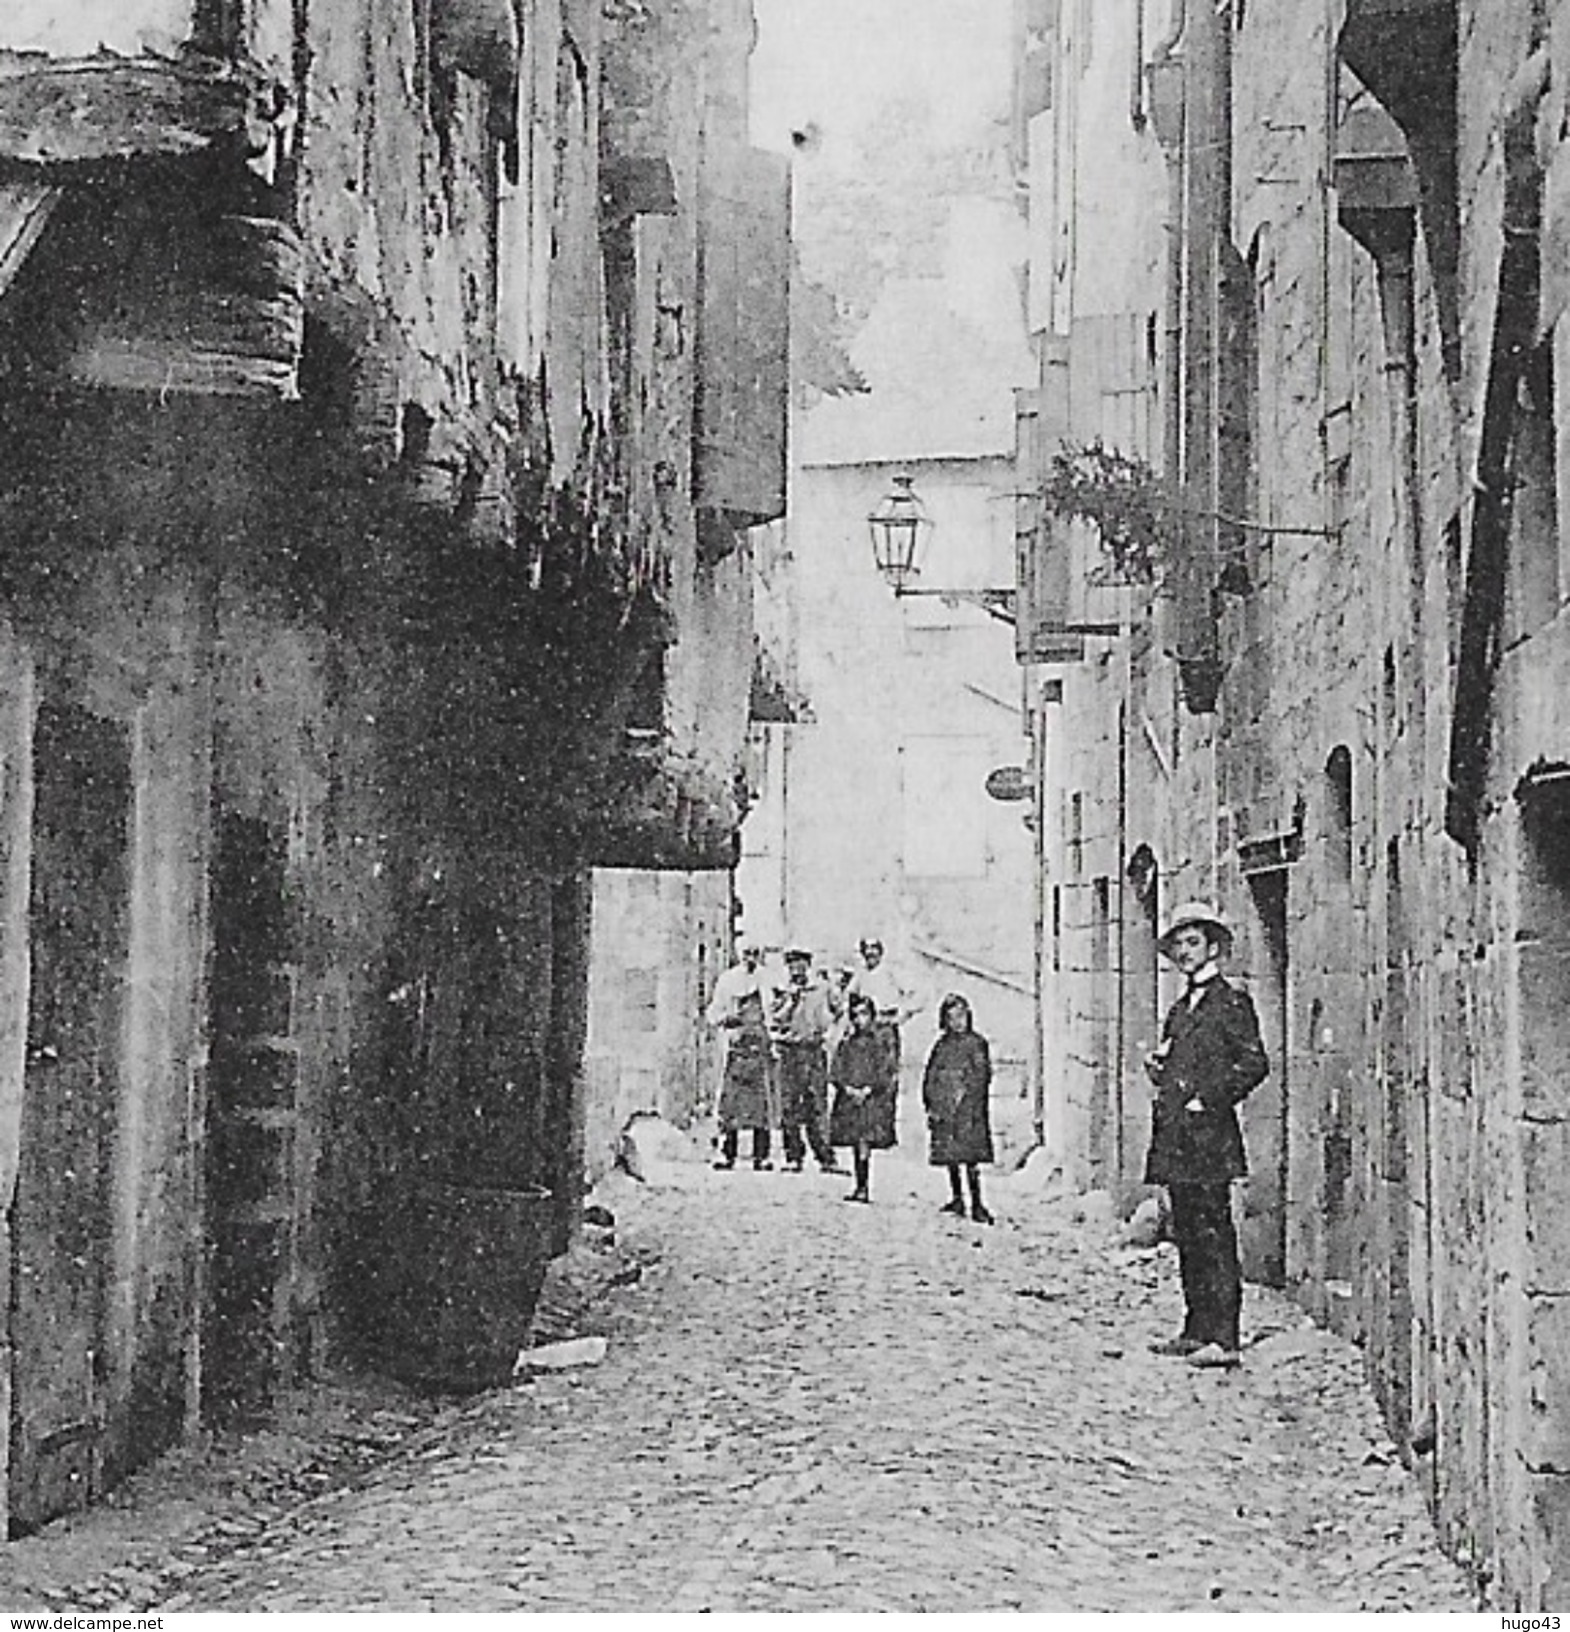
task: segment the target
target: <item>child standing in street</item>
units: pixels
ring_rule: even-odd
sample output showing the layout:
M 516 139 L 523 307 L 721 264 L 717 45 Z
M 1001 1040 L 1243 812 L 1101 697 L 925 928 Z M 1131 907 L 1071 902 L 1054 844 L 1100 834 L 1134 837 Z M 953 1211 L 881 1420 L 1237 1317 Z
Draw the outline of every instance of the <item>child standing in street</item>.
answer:
M 974 1222 L 991 1225 L 995 1219 L 982 1201 L 978 1165 L 995 1160 L 990 1121 L 990 1087 L 992 1072 L 988 1041 L 974 1030 L 971 1007 L 963 995 L 949 994 L 939 1007 L 940 1034 L 927 1060 L 923 1083 L 923 1100 L 928 1120 L 931 1165 L 947 1168 L 952 1199 L 940 1210 L 962 1218 L 966 1216 L 966 1201 L 961 1179 L 962 1168 L 969 1191 L 969 1216 Z
M 858 994 L 849 999 L 849 1029 L 835 1050 L 829 1076 L 834 1092 L 830 1131 L 830 1144 L 852 1148 L 855 1171 L 855 1188 L 844 1199 L 854 1202 L 870 1203 L 870 1161 L 871 1151 L 895 1146 L 896 1092 L 895 1061 L 878 1020 L 877 1007 L 870 998 Z

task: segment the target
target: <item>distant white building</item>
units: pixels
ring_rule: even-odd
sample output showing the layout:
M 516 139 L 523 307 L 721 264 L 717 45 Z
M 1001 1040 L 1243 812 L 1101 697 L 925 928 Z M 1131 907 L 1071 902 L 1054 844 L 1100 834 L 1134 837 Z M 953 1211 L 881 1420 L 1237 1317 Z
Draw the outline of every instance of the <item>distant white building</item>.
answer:
M 875 570 L 866 517 L 906 471 L 933 522 L 922 588 L 1004 589 L 1014 584 L 1014 389 L 1033 380 L 1020 285 L 1024 225 L 996 172 L 943 202 L 945 218 L 918 251 L 900 243 L 847 349 L 869 390 L 825 398 L 798 412 L 793 429 L 792 481 L 782 570 L 762 593 L 787 597 L 794 638 L 794 682 L 811 712 L 806 724 L 757 727 L 761 796 L 744 826 L 738 887 L 742 935 L 768 944 L 801 943 L 832 964 L 853 962 L 859 938 L 875 934 L 926 1008 L 907 1030 L 906 1061 L 918 1064 L 934 1034 L 936 1002 L 952 989 L 966 993 L 999 1061 L 999 1097 L 1026 1105 L 1032 1021 L 1032 842 L 1019 805 L 994 802 L 984 790 L 989 771 L 1027 759 L 1012 629 L 975 605 L 928 596 L 898 600 Z M 814 209 L 838 183 L 832 174 L 799 187 L 796 227 L 806 265 L 817 274 Z M 878 223 L 867 226 L 867 254 L 878 254 Z

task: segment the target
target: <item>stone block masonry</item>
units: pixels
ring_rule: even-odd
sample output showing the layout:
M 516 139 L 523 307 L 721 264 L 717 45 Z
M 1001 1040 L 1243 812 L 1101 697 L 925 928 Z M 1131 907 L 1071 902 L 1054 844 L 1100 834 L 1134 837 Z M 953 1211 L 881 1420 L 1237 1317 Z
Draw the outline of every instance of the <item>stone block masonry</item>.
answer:
M 1281 1275 L 1309 1307 L 1359 1335 L 1392 1433 L 1422 1477 L 1443 1536 L 1501 1609 L 1562 1608 L 1565 1349 L 1559 1331 L 1570 1247 L 1556 1223 L 1570 981 L 1564 730 L 1563 483 L 1549 450 L 1564 443 L 1550 376 L 1563 322 L 1554 281 L 1561 8 L 1350 4 L 1334 20 L 1283 0 L 1259 0 L 1182 39 L 1187 91 L 1220 117 L 1225 163 L 1182 173 L 1191 203 L 1174 217 L 1164 188 L 1127 196 L 1128 224 L 1164 209 L 1173 242 L 1162 409 L 1172 470 L 1217 469 L 1251 525 L 1214 585 L 1179 574 L 1184 617 L 1158 602 L 1149 642 L 1130 637 L 1126 682 L 1068 671 L 1063 686 L 1064 790 L 1103 807 L 1081 832 L 1127 824 L 1128 845 L 1075 846 L 1049 828 L 1048 875 L 1065 891 L 1077 876 L 1119 878 L 1140 846 L 1154 859 L 1158 898 L 1215 895 L 1240 926 L 1237 970 L 1259 1001 L 1275 1068 L 1272 1091 L 1248 1107 L 1256 1171 L 1244 1209 L 1264 1243 L 1281 1242 Z M 1150 1004 L 1131 969 L 1096 957 L 1091 918 L 1062 918 L 1063 1050 L 1078 1085 L 1109 1069 L 1105 1035 Z M 1134 756 L 1121 783 L 1122 722 L 1164 688 L 1191 703 L 1159 756 Z M 1060 1126 L 1067 1170 L 1095 1170 L 1107 1138 L 1076 1086 Z M 1213 417 L 1208 303 L 1219 305 L 1238 391 Z M 1222 675 L 1213 713 L 1172 670 L 1212 639 Z M 1077 140 L 1077 188 L 1099 198 L 1114 167 Z M 1085 131 L 1127 116 L 1123 103 L 1091 100 L 1077 112 Z M 1228 242 L 1209 283 L 1207 238 L 1219 217 Z M 1078 199 L 1060 200 L 1063 231 L 1073 234 Z M 1392 187 L 1367 188 L 1374 161 Z

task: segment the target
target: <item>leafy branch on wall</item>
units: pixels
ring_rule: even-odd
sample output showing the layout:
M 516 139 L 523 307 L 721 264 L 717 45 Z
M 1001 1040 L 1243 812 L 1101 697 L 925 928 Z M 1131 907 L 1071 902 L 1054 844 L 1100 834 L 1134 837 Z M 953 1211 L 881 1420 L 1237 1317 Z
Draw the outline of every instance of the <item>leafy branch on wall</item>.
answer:
M 1178 516 L 1163 476 L 1143 459 L 1096 441 L 1082 446 L 1064 442 L 1052 456 L 1039 494 L 1049 514 L 1086 523 L 1094 528 L 1107 561 L 1099 577 L 1108 584 L 1160 585 L 1178 544 Z

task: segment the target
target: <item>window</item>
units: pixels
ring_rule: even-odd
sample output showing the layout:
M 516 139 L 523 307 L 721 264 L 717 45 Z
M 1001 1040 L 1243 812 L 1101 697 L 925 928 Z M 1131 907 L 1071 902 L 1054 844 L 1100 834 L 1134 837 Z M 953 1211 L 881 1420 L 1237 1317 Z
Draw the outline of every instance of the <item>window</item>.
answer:
M 1515 497 L 1511 509 L 1511 615 L 1508 635 L 1520 639 L 1553 618 L 1563 600 L 1560 561 L 1554 374 L 1552 342 L 1539 344 L 1525 360 L 1518 394 L 1508 468 Z
M 1401 723 L 1398 712 L 1400 701 L 1396 653 L 1393 646 L 1387 646 L 1384 652 L 1382 670 L 1382 693 L 1385 741 L 1387 746 L 1392 745 L 1399 736 Z
M 1270 262 L 1264 227 L 1254 237 L 1247 257 L 1239 255 L 1229 241 L 1222 244 L 1220 384 L 1217 430 L 1219 467 L 1218 494 L 1221 510 L 1233 519 L 1256 515 L 1260 502 L 1255 454 L 1259 439 L 1260 387 L 1260 318 Z M 1262 535 L 1230 522 L 1220 529 L 1219 587 L 1227 594 L 1246 595 L 1257 585 L 1261 570 Z

